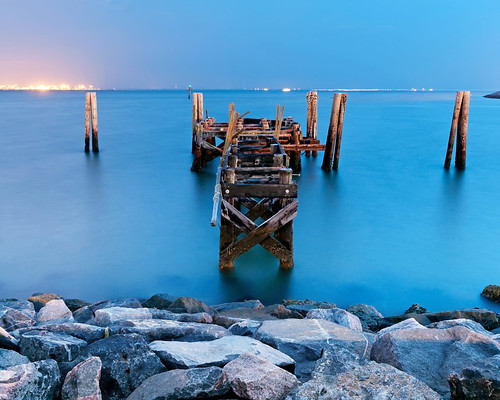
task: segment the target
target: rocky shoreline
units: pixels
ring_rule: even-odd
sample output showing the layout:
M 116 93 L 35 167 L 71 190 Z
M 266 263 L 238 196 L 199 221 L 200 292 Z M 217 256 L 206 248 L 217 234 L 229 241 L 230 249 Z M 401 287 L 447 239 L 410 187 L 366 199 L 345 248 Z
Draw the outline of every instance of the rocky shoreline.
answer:
M 290 400 L 325 399 L 500 399 L 500 316 L 491 311 L 476 308 L 432 313 L 415 304 L 403 315 L 385 317 L 372 306 L 360 304 L 341 309 L 334 304 L 326 302 L 287 300 L 275 305 L 265 306 L 258 300 L 220 304 L 209 306 L 194 298 L 157 294 L 142 302 L 133 298 L 101 301 L 93 304 L 46 293 L 33 295 L 26 301 L 0 299 L 0 399 L 17 400 L 61 399 L 66 400 L 146 400 L 212 398 L 221 399 L 285 399 Z M 490 288 L 486 293 L 498 293 Z

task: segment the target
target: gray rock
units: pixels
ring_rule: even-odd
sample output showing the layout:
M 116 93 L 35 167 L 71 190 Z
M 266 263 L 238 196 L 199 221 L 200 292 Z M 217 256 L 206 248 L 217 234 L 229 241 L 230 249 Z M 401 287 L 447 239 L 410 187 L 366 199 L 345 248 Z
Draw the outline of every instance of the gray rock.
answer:
M 151 376 L 166 371 L 159 358 L 149 349 L 147 344 L 141 336 L 132 334 L 128 335 L 116 335 L 100 340 L 88 345 L 84 352 L 82 352 L 82 357 L 89 357 L 94 356 L 100 358 L 102 362 L 101 387 L 103 398 L 111 400 L 116 400 L 125 398 L 145 380 Z
M 28 316 L 24 313 L 13 308 L 1 305 L 0 306 L 0 327 L 7 331 L 11 331 L 22 328 L 34 325 L 36 323 L 34 319 Z
M 160 400 L 189 399 L 222 396 L 228 392 L 230 387 L 225 374 L 221 368 L 214 367 L 183 370 L 174 370 L 158 374 L 148 378 L 126 399 L 129 400 L 151 400 L 155 399 Z
M 0 370 L 0 399 L 11 400 L 54 400 L 58 394 L 60 375 L 56 361 L 52 360 L 46 360 L 39 362 L 17 365 L 4 370 Z
M 143 307 L 159 309 L 166 309 L 178 298 L 165 293 L 160 293 L 154 295 L 144 302 L 142 303 Z
M 62 299 L 48 301 L 38 312 L 37 315 L 37 319 L 40 324 L 40 322 L 44 323 L 57 320 L 58 321 L 73 321 L 73 317 L 71 312 Z
M 291 310 L 295 310 L 301 314 L 305 317 L 310 310 L 315 309 L 324 309 L 337 308 L 336 303 L 320 302 L 308 300 L 295 300 L 289 299 L 282 302 L 285 307 Z
M 66 376 L 62 387 L 61 396 L 61 400 L 102 400 L 101 391 L 99 385 L 102 364 L 99 357 L 91 357 L 76 365 Z
M 437 329 L 447 329 L 456 326 L 462 326 L 467 328 L 477 333 L 492 337 L 492 333 L 484 329 L 481 324 L 471 320 L 467 319 L 456 319 L 454 320 L 447 320 L 429 324 L 427 327 Z
M 372 331 L 377 328 L 377 321 L 384 316 L 374 307 L 369 305 L 362 304 L 352 305 L 345 310 L 356 316 L 360 319 L 363 329 Z
M 472 365 L 468 366 L 459 373 L 452 374 L 449 379 L 450 388 L 452 399 L 500 399 L 500 356 L 497 355 L 487 360 L 483 360 Z
M 54 324 L 48 324 L 40 326 L 36 326 L 20 330 L 21 334 L 26 332 L 33 331 L 46 331 L 68 335 L 81 339 L 87 342 L 87 343 L 91 343 L 104 338 L 105 332 L 105 328 L 87 324 L 78 323 L 74 323 L 64 322 L 66 323 Z
M 91 304 L 83 300 L 77 299 L 63 299 L 66 305 L 72 312 L 83 307 L 88 306 Z
M 2 348 L 14 350 L 18 350 L 18 340 L 16 339 L 11 335 L 4 329 L 0 326 L 0 348 Z
M 21 312 L 31 319 L 35 319 L 35 309 L 33 303 L 32 303 L 28 301 L 19 301 L 15 299 L 4 299 L 0 300 L 0 306 L 4 306 L 9 307 Z
M 242 398 L 256 400 L 279 400 L 284 398 L 290 391 L 293 388 L 299 384 L 297 378 L 292 374 L 278 367 L 266 360 L 253 354 L 245 353 L 227 364 L 223 369 L 226 374 L 230 385 L 235 394 Z
M 32 361 L 36 361 L 48 359 L 53 359 L 59 362 L 64 361 L 71 361 L 79 356 L 82 349 L 86 347 L 87 343 L 80 339 L 67 335 L 45 331 L 32 331 L 22 334 L 19 343 L 21 354 L 25 355 Z
M 152 315 L 150 310 L 146 308 L 136 308 L 114 307 L 109 307 L 107 308 L 99 309 L 94 312 L 94 317 L 96 325 L 104 326 L 108 326 L 115 323 L 122 321 L 139 320 L 148 320 L 152 319 Z
M 232 324 L 229 328 L 229 332 L 234 335 L 245 336 L 253 336 L 258 329 L 262 325 L 262 321 L 245 320 Z
M 236 309 L 217 313 L 213 318 L 213 322 L 218 325 L 228 328 L 232 325 L 236 323 L 243 322 L 249 320 L 254 321 L 277 320 L 277 318 L 267 313 L 262 309 Z
M 409 319 L 413 319 L 421 325 L 425 326 L 429 325 L 432 321 L 424 314 L 404 314 L 402 315 L 386 317 L 382 318 L 377 321 L 377 327 L 373 331 L 378 331 L 399 323 Z
M 488 98 L 492 98 L 499 99 L 500 97 L 500 90 L 499 92 L 495 92 L 490 94 L 485 95 L 482 97 Z
M 410 329 L 427 329 L 426 327 L 420 324 L 413 318 L 409 318 L 398 323 L 383 329 L 378 332 L 378 336 L 380 336 L 386 333 L 395 331 L 399 330 Z
M 29 363 L 30 362 L 28 358 L 19 354 L 15 351 L 11 350 L 3 349 L 0 348 L 0 370 L 6 369 L 16 365 Z
M 153 319 L 158 319 L 171 320 L 183 322 L 210 323 L 210 325 L 213 321 L 212 316 L 209 314 L 204 312 L 200 313 L 195 313 L 191 314 L 187 313 L 174 313 L 170 311 L 166 310 L 150 309 Z
M 321 319 L 335 323 L 349 328 L 353 330 L 362 331 L 362 326 L 359 318 L 343 309 L 335 308 L 330 309 L 314 309 L 309 311 L 306 316 L 307 319 Z
M 128 321 L 114 325 L 109 328 L 111 334 L 119 334 L 132 333 L 141 335 L 149 342 L 156 340 L 174 340 L 191 342 L 212 340 L 217 339 L 230 334 L 228 330 L 220 326 L 211 324 L 187 323 L 175 321 L 163 320 Z
M 140 301 L 134 298 L 120 298 L 122 299 L 104 300 L 100 301 L 92 304 L 88 306 L 92 312 L 94 312 L 101 309 L 114 307 L 131 308 L 142 308 Z
M 274 305 L 267 306 L 262 309 L 262 311 L 276 318 L 281 319 L 296 318 L 301 319 L 305 317 L 299 312 L 295 310 L 287 308 L 281 304 L 276 304 Z
M 417 303 L 418 304 L 412 304 L 405 312 L 405 314 L 422 314 L 430 312 L 425 308 L 421 306 Z
M 288 320 L 265 321 L 255 334 L 254 338 L 277 349 L 293 358 L 296 362 L 296 375 L 302 380 L 307 379 L 314 368 L 314 362 L 321 357 L 323 347 L 327 344 L 338 344 L 362 356 L 366 356 L 369 345 L 368 341 L 361 332 L 352 330 L 329 321 L 312 319 L 286 319 Z
M 389 364 L 421 380 L 443 396 L 449 396 L 448 378 L 450 374 L 461 370 L 472 363 L 488 358 L 500 353 L 500 344 L 489 338 L 461 326 L 457 326 L 447 329 L 408 329 L 389 332 L 378 336 L 372 348 L 371 357 L 374 361 Z
M 258 300 L 245 300 L 247 301 L 238 302 L 224 303 L 211 306 L 209 307 L 216 312 L 222 312 L 230 310 L 245 308 L 246 309 L 261 309 L 265 306 Z
M 179 297 L 169 306 L 168 310 L 175 313 L 202 313 L 204 312 L 209 314 L 213 313 L 207 305 L 199 300 L 191 297 Z
M 85 306 L 80 308 L 73 312 L 73 317 L 76 322 L 93 325 L 94 324 L 95 324 L 94 314 L 90 307 L 91 306 Z
M 36 293 L 27 299 L 32 303 L 33 303 L 36 313 L 37 312 L 48 302 L 52 300 L 56 300 L 61 298 L 57 294 L 47 293 Z
M 165 366 L 169 369 L 177 369 L 216 366 L 221 367 L 245 353 L 250 353 L 259 356 L 276 365 L 287 369 L 293 371 L 295 363 L 293 359 L 277 350 L 252 338 L 240 336 L 227 336 L 212 341 L 198 342 L 157 341 L 150 343 L 150 348 L 158 355 Z

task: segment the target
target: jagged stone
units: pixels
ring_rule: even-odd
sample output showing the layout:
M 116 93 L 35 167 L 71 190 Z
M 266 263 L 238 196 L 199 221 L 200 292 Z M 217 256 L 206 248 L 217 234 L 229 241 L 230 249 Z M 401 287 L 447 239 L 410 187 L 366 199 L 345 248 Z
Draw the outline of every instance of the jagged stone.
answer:
M 277 304 L 273 305 L 267 306 L 263 308 L 263 311 L 276 318 L 281 319 L 285 319 L 292 318 L 301 319 L 305 317 L 299 312 L 295 310 L 286 308 L 284 305 L 280 304 Z
M 418 304 L 412 304 L 412 306 L 408 308 L 405 312 L 405 314 L 422 314 L 430 312 L 425 308 L 421 306 Z
M 138 299 L 132 298 L 119 298 L 121 299 L 104 300 L 94 303 L 88 306 L 94 314 L 97 310 L 114 307 L 131 308 L 142 308 L 142 305 Z
M 213 318 L 213 322 L 218 325 L 228 328 L 235 323 L 244 322 L 249 320 L 254 321 L 277 320 L 277 318 L 267 313 L 262 309 L 235 309 L 217 313 Z
M 31 319 L 35 319 L 36 312 L 33 303 L 28 301 L 20 301 L 16 299 L 4 299 L 0 300 L 0 306 L 4 306 L 15 309 L 16 310 L 21 312 Z
M 0 370 L 0 399 L 11 400 L 55 400 L 58 394 L 59 389 L 60 375 L 56 361 L 52 360 L 39 361 L 39 362 L 16 365 L 5 370 Z
M 447 320 L 429 324 L 427 327 L 437 329 L 447 329 L 456 326 L 462 326 L 467 328 L 477 333 L 482 334 L 486 336 L 492 336 L 492 333 L 484 329 L 481 324 L 471 320 L 467 319 L 457 319 L 453 320 Z
M 88 344 L 84 341 L 67 335 L 45 331 L 32 331 L 22 334 L 19 343 L 21 354 L 25 355 L 32 361 L 36 361 L 48 359 L 53 359 L 57 361 L 71 361 L 79 356 L 81 352 Z
M 15 350 L 18 350 L 18 340 L 16 339 L 11 335 L 4 329 L 0 326 L 0 348 Z
M 102 400 L 101 392 L 99 384 L 101 373 L 102 364 L 99 357 L 91 357 L 76 365 L 66 376 L 62 387 L 61 396 L 61 400 Z
M 291 389 L 300 383 L 294 375 L 276 366 L 272 363 L 264 359 L 253 354 L 245 353 L 227 364 L 223 369 L 226 374 L 230 385 L 235 394 L 242 398 L 254 400 L 278 400 L 282 399 L 289 393 Z
M 482 295 L 487 298 L 491 300 L 496 302 L 500 302 L 500 286 L 496 285 L 487 285 L 483 290 Z
M 167 310 L 151 309 L 152 319 L 160 319 L 177 321 L 182 322 L 187 322 L 206 323 L 210 324 L 214 321 L 211 315 L 205 312 L 199 313 L 174 313 Z
M 228 329 L 230 333 L 234 335 L 245 336 L 253 336 L 258 329 L 262 325 L 262 321 L 245 320 L 232 324 Z
M 6 369 L 16 365 L 29 363 L 30 362 L 28 358 L 12 350 L 2 349 L 0 347 L 0 370 Z
M 293 371 L 295 363 L 293 359 L 287 355 L 279 351 L 252 338 L 240 336 L 227 336 L 211 341 L 197 342 L 157 341 L 150 343 L 150 348 L 158 355 L 165 366 L 169 369 L 206 367 L 211 366 L 217 366 L 221 367 L 245 353 L 250 353 L 258 356 L 278 366 Z
M 58 299 L 49 301 L 38 311 L 37 315 L 37 319 L 39 323 L 45 323 L 57 320 L 58 321 L 73 321 L 73 317 L 72 313 L 66 305 L 63 299 Z
M 102 326 L 108 326 L 116 323 L 121 321 L 140 320 L 148 320 L 152 319 L 152 315 L 150 310 L 146 308 L 135 308 L 113 307 L 99 309 L 94 312 L 94 319 L 96 324 Z
M 230 310 L 239 309 L 261 309 L 265 306 L 258 300 L 246 300 L 246 301 L 226 303 L 218 304 L 209 307 L 217 313 Z
M 72 312 L 83 307 L 88 306 L 91 304 L 81 299 L 63 299 L 66 305 Z
M 27 300 L 33 303 L 35 311 L 37 312 L 50 301 L 52 300 L 56 300 L 61 299 L 57 294 L 47 293 L 36 293 L 27 299 Z
M 159 309 L 166 309 L 178 298 L 165 293 L 159 293 L 154 295 L 144 302 L 142 303 L 143 307 Z
M 377 327 L 377 321 L 384 317 L 375 307 L 368 305 L 362 304 L 350 305 L 346 310 L 347 311 L 356 316 L 360 319 L 362 325 L 364 330 L 369 330 L 374 331 Z
M 1 305 L 0 306 L 0 327 L 8 331 L 13 331 L 22 328 L 28 327 L 33 325 L 37 322 L 34 319 L 28 316 L 24 313 L 13 308 Z
M 427 329 L 426 327 L 420 324 L 413 318 L 409 318 L 398 323 L 390 326 L 381 330 L 378 332 L 378 336 L 382 335 L 386 333 L 395 331 L 399 330 L 410 329 Z
M 87 324 L 91 324 L 89 325 L 95 324 L 94 314 L 91 309 L 90 306 L 85 306 L 80 308 L 73 312 L 73 317 L 76 322 Z
M 105 328 L 87 324 L 64 322 L 66 323 L 54 324 L 48 324 L 40 326 L 36 326 L 24 329 L 20 331 L 22 335 L 22 333 L 32 331 L 46 331 L 68 335 L 81 339 L 87 342 L 87 343 L 91 343 L 104 338 L 105 332 Z
M 155 399 L 160 400 L 191 399 L 222 396 L 228 392 L 230 388 L 226 375 L 221 368 L 214 367 L 183 370 L 175 370 L 162 373 L 152 376 L 147 379 L 129 396 L 127 400 L 150 400 Z
M 169 306 L 168 310 L 175 313 L 205 313 L 212 314 L 213 312 L 207 305 L 199 300 L 192 297 L 179 297 Z
M 335 323 L 349 328 L 353 330 L 362 331 L 362 327 L 360 319 L 356 316 L 350 313 L 345 310 L 337 308 L 330 309 L 314 309 L 309 311 L 306 316 L 307 319 L 321 319 Z
M 307 299 L 305 300 L 296 300 L 291 299 L 287 300 L 283 300 L 282 304 L 287 308 L 298 312 L 305 317 L 310 310 L 315 309 L 324 309 L 337 308 L 337 305 L 335 303 L 312 301 Z
M 454 373 L 449 377 L 449 381 L 451 394 L 451 398 L 459 400 L 466 399 L 500 399 L 500 356 L 497 355 L 489 359 L 480 361 L 468 366 L 458 373 Z

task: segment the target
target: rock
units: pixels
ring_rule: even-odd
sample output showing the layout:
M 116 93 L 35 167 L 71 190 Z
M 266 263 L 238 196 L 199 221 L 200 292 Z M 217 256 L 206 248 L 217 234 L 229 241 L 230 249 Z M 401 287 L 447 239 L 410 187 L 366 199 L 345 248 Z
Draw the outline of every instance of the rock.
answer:
M 35 319 L 35 309 L 33 303 L 32 303 L 28 301 L 19 301 L 15 299 L 3 299 L 1 300 L 0 301 L 0 306 L 4 306 L 15 309 L 16 310 L 21 312 L 31 319 Z
M 4 329 L 0 326 L 0 348 L 15 350 L 18 350 L 18 341 L 12 336 Z
M 349 328 L 353 330 L 362 331 L 362 327 L 360 319 L 356 316 L 350 313 L 345 310 L 337 308 L 330 309 L 314 309 L 309 311 L 306 316 L 307 319 L 321 319 L 335 323 Z
M 143 307 L 159 309 L 166 309 L 178 298 L 165 293 L 160 293 L 154 295 L 144 302 L 142 304 Z
M 36 323 L 34 319 L 28 316 L 24 313 L 13 308 L 5 306 L 0 305 L 0 327 L 7 331 L 11 331 L 22 328 L 31 326 Z
M 429 325 L 432 321 L 428 318 L 427 318 L 426 314 L 404 314 L 402 315 L 386 317 L 382 318 L 377 321 L 377 327 L 373 330 L 376 331 L 381 330 L 409 319 L 413 319 L 421 325 L 425 326 Z
M 451 373 L 462 370 L 466 366 L 474 362 L 488 358 L 500 353 L 500 344 L 489 338 L 461 326 L 457 326 L 447 329 L 408 329 L 392 331 L 378 336 L 372 348 L 371 355 L 372 360 L 382 363 L 387 363 L 421 380 L 443 396 L 449 395 L 448 377 Z
M 412 329 L 427 329 L 426 327 L 420 324 L 413 318 L 410 318 L 403 321 L 383 329 L 379 331 L 377 336 L 380 336 L 386 333 L 395 331 L 399 330 Z
M 58 295 L 50 293 L 36 293 L 38 294 L 34 294 L 30 297 L 27 300 L 33 303 L 35 311 L 37 312 L 50 301 L 52 300 L 56 300 L 61 299 Z
M 377 325 L 377 321 L 384 316 L 374 307 L 369 305 L 361 304 L 351 305 L 345 310 L 356 316 L 360 319 L 363 329 L 368 330 L 372 330 L 376 329 Z
M 278 319 L 283 319 L 294 318 L 301 319 L 305 317 L 299 312 L 298 311 L 286 308 L 284 305 L 280 304 L 276 304 L 276 305 L 267 306 L 262 310 L 266 313 Z
M 72 312 L 83 307 L 88 306 L 91 304 L 87 302 L 79 299 L 63 299 L 66 305 Z
M 299 384 L 297 378 L 292 374 L 278 367 L 266 360 L 253 354 L 245 353 L 227 364 L 224 368 L 228 380 L 231 387 L 235 394 L 242 398 L 256 400 L 277 400 L 282 399 L 289 393 L 291 389 Z
M 135 308 L 113 307 L 99 309 L 94 312 L 94 319 L 96 324 L 102 326 L 108 326 L 121 321 L 138 320 L 148 320 L 152 319 L 152 315 L 150 310 L 146 308 Z
M 222 396 L 228 392 L 230 387 L 225 374 L 221 368 L 214 367 L 183 370 L 174 370 L 158 374 L 148 378 L 126 399 L 129 400 L 151 400 L 155 399 L 160 400 L 189 399 Z
M 295 310 L 305 317 L 310 310 L 315 309 L 324 309 L 337 308 L 337 305 L 333 303 L 312 301 L 307 299 L 305 300 L 294 300 L 290 299 L 288 300 L 283 300 L 282 304 L 287 308 L 291 310 Z
M 212 340 L 220 338 L 224 336 L 230 335 L 229 331 L 221 326 L 210 324 L 186 323 L 182 322 L 165 320 L 154 320 L 132 321 L 126 321 L 109 327 L 111 334 L 121 334 L 132 333 L 141 335 L 149 342 L 156 340 L 175 340 L 191 342 Z
M 19 354 L 15 351 L 11 350 L 3 349 L 0 348 L 0 370 L 6 369 L 16 365 L 29 363 L 30 362 L 28 358 Z
M 228 328 L 233 324 L 250 320 L 255 322 L 256 321 L 273 320 L 277 320 L 277 318 L 267 313 L 262 309 L 236 309 L 217 313 L 213 318 L 213 322 L 218 325 Z
M 459 373 L 452 374 L 449 378 L 450 390 L 452 399 L 500 399 L 500 356 L 495 356 L 487 360 L 483 360 L 465 368 Z
M 125 398 L 145 380 L 151 376 L 166 371 L 159 358 L 149 349 L 147 344 L 141 336 L 132 334 L 127 335 L 116 335 L 100 340 L 88 345 L 84 352 L 82 352 L 82 357 L 89 357 L 94 356 L 100 358 L 102 363 L 101 388 L 103 398 L 111 400 L 116 400 Z
M 243 321 L 235 323 L 229 327 L 229 332 L 234 335 L 245 336 L 253 336 L 258 329 L 262 324 L 262 322 L 258 321 L 247 320 L 243 320 Z
M 202 313 L 204 312 L 209 314 L 213 313 L 208 306 L 204 303 L 194 298 L 190 297 L 179 297 L 169 306 L 168 310 L 175 313 Z
M 38 312 L 37 317 L 38 322 L 45 322 L 57 320 L 60 321 L 73 321 L 73 317 L 71 312 L 62 299 L 48 301 Z
M 454 320 L 448 320 L 432 323 L 427 326 L 428 328 L 441 329 L 447 329 L 456 326 L 463 326 L 477 333 L 487 336 L 492 336 L 492 333 L 484 329 L 481 324 L 471 320 L 467 319 L 456 319 Z
M 80 308 L 73 312 L 73 317 L 76 322 L 87 324 L 95 324 L 94 314 L 91 309 L 90 306 L 85 306 Z
M 46 331 L 68 335 L 81 339 L 87 342 L 87 343 L 91 343 L 104 338 L 105 332 L 105 328 L 87 324 L 77 323 L 73 323 L 65 322 L 67 323 L 55 324 L 49 324 L 41 326 L 37 326 L 24 329 L 21 333 L 32 331 Z
M 36 361 L 48 359 L 53 359 L 59 362 L 66 361 L 71 361 L 79 356 L 81 352 L 88 344 L 84 341 L 67 335 L 45 331 L 32 331 L 22 334 L 19 342 L 19 346 L 22 354 L 26 356 L 32 361 Z
M 134 298 L 123 298 L 121 299 L 107 300 L 103 300 L 92 304 L 88 306 L 92 312 L 94 312 L 101 309 L 114 307 L 131 308 L 142 308 L 140 301 Z
M 250 353 L 258 356 L 278 366 L 293 371 L 295 363 L 293 359 L 277 350 L 254 339 L 248 337 L 238 336 L 227 336 L 212 341 L 198 342 L 157 341 L 153 342 L 148 346 L 158 355 L 165 366 L 169 369 L 178 369 L 217 366 L 221 367 L 245 353 Z
M 66 376 L 62 387 L 61 398 L 63 400 L 101 400 L 101 391 L 99 385 L 102 364 L 99 357 L 91 357 L 86 360 L 76 365 Z
M 496 99 L 500 98 L 500 92 L 493 92 L 495 93 L 488 94 L 483 96 L 483 97 L 488 98 L 494 98 Z
M 495 302 L 500 302 L 500 286 L 496 285 L 487 285 L 483 290 L 481 294 L 485 297 Z
M 218 313 L 230 310 L 239 309 L 243 308 L 246 309 L 261 309 L 265 306 L 258 300 L 244 300 L 246 301 L 238 302 L 224 303 L 216 305 L 210 306 L 211 309 Z
M 45 360 L 39 362 L 17 365 L 4 370 L 0 370 L 0 399 L 11 400 L 55 400 L 58 393 L 60 377 L 59 369 L 55 360 Z
M 405 312 L 405 314 L 423 314 L 428 312 L 428 310 L 418 304 L 413 304 L 412 306 L 408 308 Z
M 213 321 L 212 316 L 209 314 L 204 312 L 200 313 L 195 313 L 191 314 L 187 313 L 174 313 L 170 311 L 166 310 L 151 309 L 152 319 L 161 319 L 178 321 L 183 322 L 210 323 L 210 325 Z
M 328 343 L 337 343 L 345 347 L 350 351 L 365 356 L 369 345 L 367 340 L 361 332 L 352 330 L 325 320 L 307 319 L 286 319 L 288 320 L 265 321 L 255 334 L 254 338 L 277 349 L 293 358 L 296 362 L 296 375 L 302 380 L 308 378 L 314 367 L 314 362 L 321 357 L 323 347 Z

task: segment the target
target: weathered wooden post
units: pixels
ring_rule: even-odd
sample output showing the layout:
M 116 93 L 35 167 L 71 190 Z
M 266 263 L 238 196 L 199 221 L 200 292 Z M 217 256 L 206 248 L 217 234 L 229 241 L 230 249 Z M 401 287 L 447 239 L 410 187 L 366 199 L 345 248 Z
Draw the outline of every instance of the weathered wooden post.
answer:
M 342 135 L 344 118 L 346 102 L 347 98 L 347 93 L 342 93 L 339 114 L 339 120 L 337 128 L 337 132 L 335 144 L 335 148 L 333 166 L 333 170 L 337 171 L 338 169 L 339 158 L 340 154 L 340 150 Z
M 92 151 L 96 153 L 97 152 L 99 152 L 98 137 L 98 127 L 97 110 L 97 106 L 96 93 L 92 92 L 91 96 L 92 116 Z
M 90 130 L 91 108 L 91 93 L 87 91 L 86 95 L 85 114 L 85 146 L 84 151 L 89 154 L 90 148 Z
M 92 151 L 96 153 L 99 152 L 98 139 L 98 128 L 97 111 L 97 107 L 96 92 L 87 92 L 86 95 L 85 118 L 85 146 L 84 151 L 88 153 L 90 150 L 90 131 L 92 128 Z
M 457 129 L 460 112 L 462 104 L 463 92 L 460 91 L 456 93 L 456 97 L 451 126 L 448 144 L 445 160 L 444 168 L 449 170 L 452 157 L 456 131 Z
M 220 255 L 229 245 L 233 244 L 236 239 L 235 234 L 235 230 L 233 224 L 225 218 L 221 218 L 220 225 L 220 241 L 219 245 L 220 251 Z M 228 168 L 223 171 L 223 179 L 224 183 L 229 184 L 235 184 L 235 170 L 232 168 Z M 219 256 L 219 270 L 223 271 L 227 270 L 231 270 L 234 266 L 234 260 L 230 260 L 226 258 Z M 234 198 L 227 198 L 226 201 L 230 206 L 234 206 Z M 221 213 L 225 212 L 224 204 L 221 209 Z
M 330 171 L 332 167 L 333 154 L 335 142 L 339 119 L 340 107 L 342 97 L 341 93 L 335 93 L 334 95 L 330 120 L 324 157 L 322 165 L 322 169 L 326 171 Z
M 457 142 L 455 163 L 455 167 L 459 169 L 465 169 L 466 163 L 466 146 L 467 140 L 468 118 L 469 110 L 470 92 L 468 91 L 463 92 L 462 104 L 459 117 L 457 133 Z
M 280 258 L 280 268 L 284 270 L 288 270 L 292 268 L 294 264 L 293 259 L 293 219 L 286 223 L 282 228 L 278 229 L 275 233 L 275 237 L 279 239 L 279 240 L 290 253 L 285 257 Z M 292 184 L 292 170 L 288 168 L 284 168 L 279 170 L 279 184 Z M 293 199 L 285 198 L 280 200 L 281 208 L 285 207 L 293 201 Z
M 316 91 L 311 91 L 306 94 L 307 102 L 307 124 L 306 137 L 309 137 L 316 140 L 317 136 L 316 130 L 317 128 L 317 102 L 318 96 Z M 310 155 L 310 151 L 306 149 L 305 155 L 308 156 Z M 313 151 L 313 156 L 317 156 L 317 151 Z

